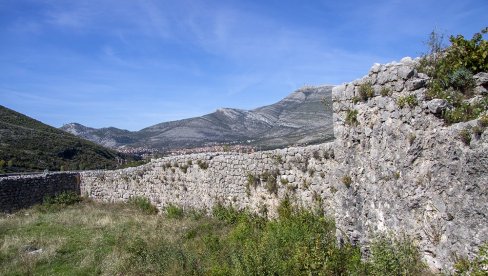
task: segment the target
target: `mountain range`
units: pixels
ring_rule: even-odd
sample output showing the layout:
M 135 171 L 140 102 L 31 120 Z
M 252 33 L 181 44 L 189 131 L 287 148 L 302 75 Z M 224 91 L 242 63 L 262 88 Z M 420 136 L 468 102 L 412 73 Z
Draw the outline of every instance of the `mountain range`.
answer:
M 322 142 L 333 139 L 332 118 L 332 112 L 323 102 L 330 103 L 332 86 L 317 86 L 315 87 L 306 87 L 299 89 L 277 103 L 251 110 L 246 110 L 230 108 L 223 108 L 209 114 L 198 117 L 161 123 L 136 131 L 130 131 L 111 127 L 98 129 L 87 127 L 77 123 L 72 123 L 61 126 L 62 130 L 94 142 L 101 145 L 113 148 L 130 147 L 143 147 L 160 150 L 199 147 L 211 144 L 247 144 L 265 149 L 281 147 L 292 145 L 301 145 Z

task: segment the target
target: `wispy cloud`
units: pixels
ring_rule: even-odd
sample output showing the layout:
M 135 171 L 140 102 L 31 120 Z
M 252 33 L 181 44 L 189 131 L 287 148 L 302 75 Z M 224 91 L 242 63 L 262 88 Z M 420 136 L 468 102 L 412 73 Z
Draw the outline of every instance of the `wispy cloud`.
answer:
M 279 100 L 298 87 L 308 84 L 337 84 L 363 76 L 374 62 L 387 62 L 408 55 L 420 54 L 423 39 L 433 27 L 437 27 L 449 33 L 462 33 L 468 35 L 479 30 L 486 21 L 483 11 L 488 9 L 486 0 L 472 0 L 447 2 L 439 0 L 390 1 L 386 0 L 362 1 L 323 1 L 281 2 L 277 5 L 268 1 L 158 0 L 93 0 L 75 1 L 53 0 L 0 1 L 0 101 L 22 110 L 31 110 L 30 114 L 53 125 L 76 120 L 95 126 L 111 125 L 132 129 L 141 128 L 153 123 L 203 114 L 222 106 L 242 108 L 252 108 Z

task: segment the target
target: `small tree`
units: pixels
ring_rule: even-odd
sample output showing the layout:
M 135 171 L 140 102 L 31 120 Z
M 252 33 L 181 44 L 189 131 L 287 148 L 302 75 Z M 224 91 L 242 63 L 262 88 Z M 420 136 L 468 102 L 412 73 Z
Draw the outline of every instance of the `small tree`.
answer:
M 5 160 L 0 160 L 0 169 L 4 169 L 2 168 L 4 167 L 6 163 Z

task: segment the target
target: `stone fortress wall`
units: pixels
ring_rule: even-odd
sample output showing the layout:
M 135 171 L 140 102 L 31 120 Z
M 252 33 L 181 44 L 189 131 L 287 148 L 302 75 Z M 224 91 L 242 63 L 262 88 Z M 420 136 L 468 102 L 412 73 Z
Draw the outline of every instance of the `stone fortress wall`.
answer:
M 54 173 L 18 176 L 0 177 L 0 212 L 12 212 L 24 208 L 29 207 L 42 202 L 45 197 L 54 196 L 61 191 L 71 191 L 76 193 L 80 193 L 80 175 L 77 173 Z
M 440 100 L 426 101 L 425 95 L 428 78 L 415 70 L 415 60 L 405 58 L 400 62 L 383 65 L 375 64 L 367 76 L 353 82 L 335 87 L 333 91 L 333 116 L 335 141 L 324 144 L 244 154 L 234 153 L 210 153 L 174 156 L 153 160 L 144 166 L 113 171 L 89 171 L 80 173 L 80 193 L 94 199 L 107 202 L 125 201 L 134 196 L 145 196 L 161 209 L 171 204 L 186 208 L 209 209 L 219 203 L 249 210 L 272 217 L 276 214 L 276 207 L 282 199 L 288 196 L 298 204 L 310 208 L 319 208 L 336 220 L 338 236 L 366 246 L 378 234 L 403 233 L 413 238 L 431 268 L 449 269 L 455 261 L 454 253 L 472 257 L 482 243 L 488 241 L 488 131 L 472 137 L 468 146 L 458 138 L 460 130 L 477 124 L 477 120 L 448 126 L 437 116 L 446 105 Z M 361 100 L 360 86 L 369 83 L 374 92 L 369 99 Z M 415 99 L 416 105 L 400 107 L 398 103 L 406 98 Z
M 146 196 L 161 209 L 170 204 L 192 208 L 210 208 L 219 202 L 273 216 L 277 205 L 287 195 L 303 207 L 319 207 L 336 221 L 339 236 L 364 244 L 380 233 L 404 233 L 412 237 L 419 246 L 426 261 L 434 268 L 449 267 L 454 261 L 454 253 L 473 256 L 480 244 L 488 240 L 488 131 L 472 139 L 470 145 L 465 145 L 458 137 L 459 131 L 469 125 L 476 125 L 474 121 L 447 126 L 436 116 L 445 105 L 439 100 L 425 101 L 425 95 L 428 78 L 415 70 L 415 60 L 406 57 L 401 62 L 383 65 L 375 64 L 367 76 L 353 82 L 335 87 L 333 91 L 334 132 L 335 140 L 329 143 L 307 147 L 282 149 L 251 154 L 221 153 L 186 155 L 159 159 L 141 167 L 116 171 L 82 173 L 81 190 L 93 198 L 105 201 L 126 200 L 132 196 Z M 361 100 L 360 85 L 370 83 L 375 93 L 367 100 Z M 399 107 L 398 100 L 415 96 L 418 105 Z M 351 117 L 355 114 L 357 122 L 351 122 Z

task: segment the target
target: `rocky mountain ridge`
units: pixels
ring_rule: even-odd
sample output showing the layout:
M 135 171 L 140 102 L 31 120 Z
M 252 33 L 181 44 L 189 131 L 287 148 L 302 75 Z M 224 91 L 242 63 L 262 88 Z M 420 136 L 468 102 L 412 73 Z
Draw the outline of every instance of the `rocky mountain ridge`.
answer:
M 264 148 L 279 147 L 295 144 L 305 144 L 323 142 L 332 139 L 332 112 L 324 107 L 322 100 L 330 102 L 332 86 L 319 86 L 315 87 L 304 87 L 294 92 L 282 100 L 274 104 L 250 110 L 246 110 L 230 108 L 222 108 L 212 113 L 198 117 L 161 123 L 133 132 L 112 127 L 97 129 L 84 126 L 76 123 L 66 124 L 61 129 L 96 143 L 113 148 L 127 147 L 145 147 L 157 149 L 167 149 L 196 147 L 216 143 L 235 143 L 248 144 Z

